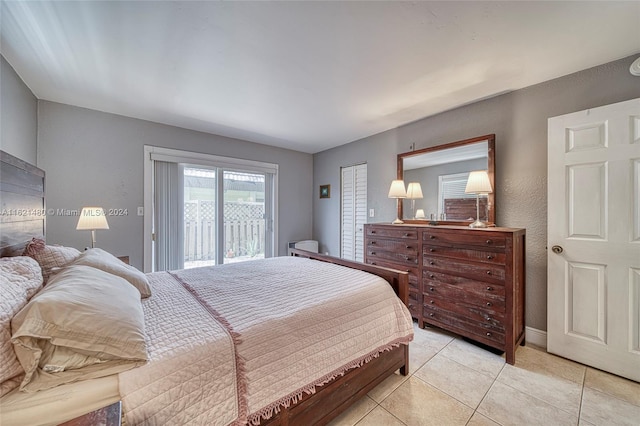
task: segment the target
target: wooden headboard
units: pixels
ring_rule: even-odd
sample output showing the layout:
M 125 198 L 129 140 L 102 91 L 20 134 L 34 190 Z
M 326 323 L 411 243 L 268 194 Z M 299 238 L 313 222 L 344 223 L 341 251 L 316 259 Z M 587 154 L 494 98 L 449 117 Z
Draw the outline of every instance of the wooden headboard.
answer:
M 44 237 L 45 233 L 46 214 L 45 195 L 45 172 L 38 168 L 3 151 L 0 151 L 0 257 L 20 255 L 28 241 L 33 237 Z

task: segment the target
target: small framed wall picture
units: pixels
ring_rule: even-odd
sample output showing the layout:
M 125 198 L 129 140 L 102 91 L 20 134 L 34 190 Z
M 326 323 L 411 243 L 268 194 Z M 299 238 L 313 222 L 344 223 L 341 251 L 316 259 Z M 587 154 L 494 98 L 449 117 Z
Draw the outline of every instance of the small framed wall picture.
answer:
M 320 190 L 319 192 L 320 196 L 318 197 L 323 198 L 330 198 L 330 185 L 326 184 L 328 185 L 320 185 Z

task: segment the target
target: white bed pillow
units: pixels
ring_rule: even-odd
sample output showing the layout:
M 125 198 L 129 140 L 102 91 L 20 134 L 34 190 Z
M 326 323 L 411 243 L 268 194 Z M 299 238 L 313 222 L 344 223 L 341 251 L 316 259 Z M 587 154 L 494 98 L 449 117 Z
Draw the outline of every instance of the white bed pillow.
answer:
M 78 258 L 73 261 L 72 265 L 84 265 L 99 269 L 122 278 L 138 289 L 142 298 L 146 298 L 151 296 L 151 291 L 148 280 L 145 274 L 135 268 L 126 264 L 111 254 L 99 248 L 91 248 L 82 253 Z
M 30 257 L 19 256 L 0 258 L 0 397 L 7 393 L 19 385 L 21 377 L 25 372 L 17 359 L 11 339 L 11 320 L 28 302 L 31 297 L 43 286 L 43 280 L 39 264 Z
M 12 320 L 13 339 L 16 355 L 26 374 L 19 389 L 27 391 L 36 391 L 75 381 L 100 377 L 121 372 L 142 364 L 147 360 L 144 330 L 144 319 L 139 292 L 122 278 L 97 269 L 81 265 L 70 265 L 52 277 L 46 287 L 34 297 Z

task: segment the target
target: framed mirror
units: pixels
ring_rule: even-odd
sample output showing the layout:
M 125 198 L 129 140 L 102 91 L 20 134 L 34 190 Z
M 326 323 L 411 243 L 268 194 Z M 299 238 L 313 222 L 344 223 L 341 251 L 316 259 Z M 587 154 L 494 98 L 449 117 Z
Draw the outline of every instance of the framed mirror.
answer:
M 432 223 L 454 225 L 468 225 L 476 220 L 476 211 L 479 210 L 479 220 L 491 225 L 495 223 L 495 135 L 492 134 L 398 154 L 397 159 L 397 178 L 404 181 L 409 193 L 408 198 L 398 200 L 398 216 L 406 223 Z M 492 192 L 487 194 L 464 193 L 470 172 L 486 169 Z M 422 194 L 410 190 L 417 188 L 419 182 Z

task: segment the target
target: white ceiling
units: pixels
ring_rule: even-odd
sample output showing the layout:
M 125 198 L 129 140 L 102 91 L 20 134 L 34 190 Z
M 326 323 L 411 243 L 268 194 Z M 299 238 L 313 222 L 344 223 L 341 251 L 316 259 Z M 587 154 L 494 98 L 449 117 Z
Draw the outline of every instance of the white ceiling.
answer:
M 452 108 L 585 69 L 640 52 L 640 2 L 391 2 L 189 2 L 173 1 L 49 2 L 1 1 L 1 52 L 38 98 L 313 153 L 384 131 Z

